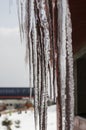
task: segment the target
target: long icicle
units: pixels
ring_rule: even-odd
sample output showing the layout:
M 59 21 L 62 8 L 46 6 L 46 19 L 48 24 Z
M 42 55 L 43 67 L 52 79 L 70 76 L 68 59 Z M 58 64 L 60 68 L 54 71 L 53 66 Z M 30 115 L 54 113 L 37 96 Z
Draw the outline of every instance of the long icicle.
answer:
M 57 100 L 59 104 L 58 103 L 57 110 L 58 114 L 59 112 L 58 123 L 58 130 L 72 130 L 73 128 L 73 124 L 74 110 L 74 94 L 73 96 L 74 89 L 73 72 L 73 61 L 72 44 L 71 32 L 72 32 L 71 20 L 69 8 L 68 1 L 66 0 L 59 0 L 58 3 L 58 35 L 58 60 L 59 64 L 58 83 L 59 81 L 58 88 L 58 96 L 59 100 Z
M 20 1 L 18 0 L 16 0 L 17 8 L 17 12 L 19 25 L 20 36 L 21 42 L 22 40 L 22 32 L 21 27 L 21 23 L 20 14 L 21 16 L 20 10 L 21 12 L 20 7 Z
M 69 8 L 68 1 L 67 2 L 67 8 L 66 23 L 66 28 L 67 42 L 66 40 L 67 44 L 67 48 L 66 46 L 67 50 L 67 77 L 66 75 L 67 79 L 67 86 L 66 88 L 67 92 L 66 90 L 67 95 L 66 102 L 66 123 L 67 121 L 66 125 L 66 129 L 73 130 L 73 126 L 74 114 L 74 86 L 73 71 L 73 59 L 72 44 L 72 38 L 71 36 L 72 32 L 71 17 Z
M 62 120 L 62 130 L 65 130 L 65 115 L 66 117 L 65 112 L 65 98 L 66 94 L 65 96 L 66 81 L 66 36 L 65 27 L 65 23 L 66 19 L 65 21 L 66 13 L 66 1 L 64 0 L 59 0 L 58 3 L 59 4 L 58 7 L 58 16 L 59 16 L 58 18 L 59 22 L 58 20 L 59 26 L 59 34 L 60 32 L 59 37 L 59 42 L 60 40 L 59 45 L 59 49 L 58 47 L 59 51 L 59 60 L 60 64 L 59 62 L 60 76 L 60 83 L 61 87 L 60 85 L 61 89 L 61 98 L 60 96 L 61 100 L 61 109 L 62 113 L 61 111 L 62 115 L 61 114 L 62 118 L 61 116 Z

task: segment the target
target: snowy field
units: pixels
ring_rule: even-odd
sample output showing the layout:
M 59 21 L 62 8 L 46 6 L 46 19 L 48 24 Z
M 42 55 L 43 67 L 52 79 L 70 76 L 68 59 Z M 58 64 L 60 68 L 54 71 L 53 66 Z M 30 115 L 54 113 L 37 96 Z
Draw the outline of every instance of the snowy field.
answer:
M 26 114 L 24 110 L 21 114 L 16 113 L 18 112 L 14 113 L 13 112 L 10 116 L 9 114 L 3 115 L 0 117 L 0 130 L 6 130 L 8 129 L 4 126 L 2 126 L 2 121 L 6 118 L 10 119 L 11 121 L 12 119 L 12 123 L 13 123 L 11 127 L 12 129 L 13 130 L 35 130 L 34 125 L 34 111 L 28 110 Z M 48 108 L 48 130 L 56 130 L 56 106 L 54 105 Z M 14 122 L 18 120 L 20 120 L 20 127 L 18 128 L 16 128 L 16 123 Z

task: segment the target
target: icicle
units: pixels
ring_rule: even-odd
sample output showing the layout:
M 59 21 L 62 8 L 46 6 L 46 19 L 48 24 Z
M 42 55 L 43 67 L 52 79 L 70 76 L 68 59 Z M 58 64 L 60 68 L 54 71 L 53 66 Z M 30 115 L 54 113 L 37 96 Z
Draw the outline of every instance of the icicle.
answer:
M 20 1 L 18 0 L 16 0 L 17 8 L 18 19 L 19 25 L 20 37 L 22 43 L 22 35 L 21 24 L 20 13 L 21 15 L 20 10 L 21 12 L 20 7 Z
M 37 130 L 37 122 L 38 118 L 37 120 L 38 112 L 38 94 L 37 79 L 37 41 L 36 26 L 35 11 L 34 11 L 35 9 L 34 0 L 30 0 L 30 1 L 27 0 L 26 5 L 26 28 L 27 26 L 26 31 L 28 43 L 29 53 L 29 71 L 30 77 L 29 82 L 30 80 L 30 86 L 33 87 L 34 87 L 35 96 L 34 100 L 35 108 L 35 116 L 34 114 L 35 118 L 35 129 Z
M 31 33 L 32 33 L 32 21 L 34 16 L 33 16 L 33 12 L 34 12 L 34 5 L 33 5 L 33 0 L 30 0 L 30 1 L 26 1 L 26 34 L 27 34 L 27 39 L 28 39 L 27 44 L 28 44 L 28 49 L 29 49 L 29 74 L 31 75 L 29 76 L 29 85 L 32 88 L 33 87 L 33 67 L 32 66 L 33 63 L 32 63 L 32 56 L 34 55 L 32 54 L 32 43 L 33 41 L 32 41 L 33 39 L 31 39 L 32 35 Z M 30 91 L 30 98 L 32 94 L 31 94 L 32 92 Z M 28 21 L 27 20 L 28 20 Z M 27 55 L 27 54 L 26 55 Z M 31 90 L 31 89 L 30 89 Z
M 56 94 L 55 91 L 56 91 L 55 86 L 55 69 L 56 65 L 55 62 L 56 64 L 55 59 L 55 51 L 56 47 L 55 49 L 56 40 L 56 36 L 55 32 L 56 34 L 55 27 L 56 29 L 55 24 L 55 12 L 56 14 L 55 9 L 55 1 L 52 1 L 52 28 L 53 32 L 52 41 L 52 49 L 53 59 L 52 57 L 53 61 L 53 99 L 55 103 Z
M 17 10 L 18 19 L 19 25 L 20 37 L 21 41 L 21 43 L 24 38 L 24 18 L 23 20 L 24 14 L 24 4 L 25 0 L 16 0 Z
M 49 83 L 48 84 L 50 88 L 49 91 L 49 97 L 51 101 L 52 99 L 52 83 L 51 78 L 52 80 L 51 75 L 52 77 L 51 73 L 50 64 L 48 64 L 49 74 L 48 78 L 49 76 Z
M 71 33 L 72 31 L 70 14 L 68 2 L 67 0 L 59 0 L 58 3 L 58 26 L 59 28 L 58 33 L 58 49 L 59 61 L 58 59 L 59 65 L 59 69 L 60 69 L 58 74 L 59 83 L 60 87 L 58 85 L 58 98 L 60 98 L 59 103 L 57 107 L 58 113 L 59 111 L 60 117 L 58 119 L 58 130 L 63 130 L 67 129 L 68 130 L 72 130 L 73 128 L 73 124 L 72 126 L 73 121 L 74 113 L 73 115 L 74 109 L 74 98 L 73 91 L 74 87 L 73 74 L 73 62 L 72 45 Z M 58 108 L 60 105 L 60 109 Z M 59 88 L 61 87 L 61 89 Z M 60 90 L 60 94 L 59 92 Z
M 23 18 L 24 14 L 23 15 L 24 11 L 24 6 L 23 8 L 24 4 L 23 2 L 25 1 L 20 1 L 21 11 L 21 28 L 23 36 L 22 36 L 24 39 L 24 27 L 23 26 L 24 22 Z
M 72 39 L 71 35 L 72 31 L 71 18 L 70 12 L 69 9 L 68 0 L 67 3 L 67 8 L 66 23 L 66 31 L 67 35 L 66 33 L 67 37 L 67 75 L 68 73 L 67 78 L 68 76 L 67 85 L 68 90 L 67 95 L 67 103 L 66 101 L 67 109 L 66 107 L 67 110 L 67 114 L 66 112 L 67 116 L 67 129 L 73 130 L 73 126 L 74 114 L 74 86 L 73 71 L 73 59 L 72 44 Z
M 59 34 L 60 32 L 59 37 L 60 37 L 59 50 L 60 48 L 59 54 L 60 60 L 59 58 L 60 62 L 59 60 L 60 64 L 60 68 L 59 66 L 60 70 L 60 76 L 61 82 L 60 80 L 61 84 L 61 87 L 60 85 L 61 89 L 61 103 L 62 107 L 61 105 L 62 109 L 61 107 L 62 111 L 62 130 L 65 130 L 65 115 L 66 117 L 65 112 L 65 102 L 66 94 L 65 96 L 66 81 L 66 35 L 65 26 L 66 18 L 65 20 L 66 16 L 66 0 L 59 0 L 58 3 L 59 3 L 58 8 L 58 16 L 59 22 L 58 20 L 59 24 L 58 22 L 59 26 Z
M 33 62 L 33 68 L 34 68 L 34 71 L 36 71 L 34 72 L 35 79 L 33 79 L 33 82 L 34 82 L 34 88 L 35 88 L 35 98 L 34 101 L 35 101 L 35 129 L 37 130 L 37 125 L 39 125 L 37 124 L 38 123 L 38 86 L 37 86 L 37 79 L 38 77 L 37 77 L 37 32 L 36 32 L 36 19 L 35 19 L 35 12 L 34 12 L 34 17 L 33 17 L 33 39 L 34 39 L 34 43 L 33 43 L 34 44 L 33 47 L 34 47 L 34 62 Z M 34 10 L 35 11 L 35 10 Z
M 46 130 L 47 129 L 46 124 L 47 119 L 46 117 L 47 115 L 45 114 L 47 114 L 45 109 L 47 109 L 47 87 L 46 78 L 47 74 L 46 71 L 48 71 L 48 67 L 49 55 L 48 56 L 49 42 L 50 42 L 49 39 L 49 32 L 48 27 L 49 27 L 48 25 L 46 13 L 45 8 L 45 0 L 41 0 L 43 1 L 40 1 L 40 8 L 39 13 L 41 24 L 42 30 L 43 32 L 42 31 L 43 35 L 42 33 L 43 37 L 42 35 L 43 39 L 42 43 L 43 42 L 42 44 L 41 42 L 41 47 L 42 45 L 41 49 L 42 53 L 41 51 L 42 55 L 42 64 L 43 68 L 41 69 L 42 71 L 42 81 L 43 79 L 41 89 L 42 89 L 41 93 L 42 91 L 41 100 L 41 107 L 40 111 L 41 111 L 40 117 L 41 121 L 40 124 L 41 122 L 40 126 L 40 130 L 44 130 L 42 129 Z

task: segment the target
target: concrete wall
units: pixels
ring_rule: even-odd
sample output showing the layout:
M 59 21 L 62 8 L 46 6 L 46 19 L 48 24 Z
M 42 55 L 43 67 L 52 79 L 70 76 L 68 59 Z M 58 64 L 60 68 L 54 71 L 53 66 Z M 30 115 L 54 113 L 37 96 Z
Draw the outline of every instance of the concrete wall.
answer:
M 75 116 L 74 125 L 74 129 L 72 130 L 86 130 L 86 119 L 82 118 L 78 116 L 76 118 Z

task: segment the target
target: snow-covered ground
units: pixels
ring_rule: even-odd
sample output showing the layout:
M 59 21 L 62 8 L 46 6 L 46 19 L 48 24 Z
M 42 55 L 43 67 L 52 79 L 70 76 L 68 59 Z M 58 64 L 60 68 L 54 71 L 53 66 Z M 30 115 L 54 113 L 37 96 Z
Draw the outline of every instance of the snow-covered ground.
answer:
M 19 114 L 16 112 L 17 113 L 13 113 L 10 115 L 11 114 L 2 115 L 0 118 L 0 130 L 6 130 L 8 129 L 4 126 L 2 126 L 2 121 L 6 118 L 10 119 L 11 121 L 12 119 L 12 123 L 13 123 L 11 127 L 12 129 L 13 130 L 35 130 L 34 125 L 34 111 L 30 110 L 28 110 L 26 114 L 24 110 L 21 114 Z M 56 130 L 56 107 L 54 104 L 52 107 L 51 105 L 48 109 L 48 130 Z M 15 121 L 18 121 L 16 120 L 20 120 L 20 127 L 18 128 L 15 127 L 16 125 Z

